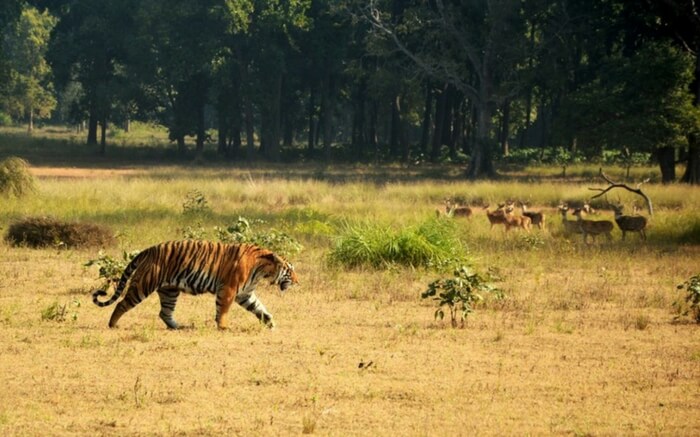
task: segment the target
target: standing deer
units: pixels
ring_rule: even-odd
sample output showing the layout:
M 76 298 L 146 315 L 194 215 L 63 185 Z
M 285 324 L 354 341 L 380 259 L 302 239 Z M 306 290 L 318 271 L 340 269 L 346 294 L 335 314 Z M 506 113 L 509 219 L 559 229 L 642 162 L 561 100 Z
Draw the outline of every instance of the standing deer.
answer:
M 647 219 L 643 216 L 638 216 L 622 215 L 623 205 L 611 205 L 615 214 L 615 221 L 622 232 L 622 240 L 625 240 L 626 232 L 639 232 L 641 239 L 646 240 L 646 236 L 645 229 L 647 225 Z
M 492 229 L 494 225 L 499 224 L 505 224 L 506 219 L 504 210 L 505 204 L 499 204 L 497 209 L 493 213 L 488 210 L 489 205 L 488 204 L 483 207 L 486 213 L 488 219 L 490 223 L 490 229 Z
M 613 227 L 613 223 L 606 220 L 600 220 L 596 221 L 583 219 L 581 215 L 583 210 L 580 208 L 576 208 L 573 213 L 577 218 L 580 229 L 583 234 L 584 243 L 588 244 L 587 239 L 588 235 L 592 235 L 594 240 L 597 235 L 601 234 L 605 234 L 608 241 L 612 240 L 611 234 Z
M 472 209 L 466 206 L 460 206 L 457 203 L 453 204 L 450 199 L 445 199 L 445 208 L 447 216 L 458 217 L 471 217 L 472 213 Z
M 531 220 L 528 216 L 515 216 L 513 213 L 514 209 L 512 203 L 505 209 L 505 221 L 504 223 L 506 232 L 515 227 L 519 227 L 529 232 L 530 228 Z
M 540 211 L 534 212 L 536 211 L 527 211 L 527 204 L 521 201 L 519 203 L 522 211 L 522 215 L 530 218 L 532 224 L 537 226 L 539 229 L 543 230 L 545 227 L 545 223 L 546 217 L 544 213 Z
M 562 223 L 565 235 L 570 235 L 574 234 L 583 233 L 582 232 L 577 220 L 568 220 L 567 215 L 569 209 L 568 205 L 562 204 L 557 207 L 562 217 Z

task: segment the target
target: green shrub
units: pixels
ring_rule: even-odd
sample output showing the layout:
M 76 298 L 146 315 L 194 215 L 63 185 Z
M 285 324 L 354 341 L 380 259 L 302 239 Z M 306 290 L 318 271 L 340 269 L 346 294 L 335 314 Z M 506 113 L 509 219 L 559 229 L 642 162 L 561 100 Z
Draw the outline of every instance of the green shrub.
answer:
M 70 304 L 66 303 L 62 305 L 57 302 L 54 302 L 42 310 L 41 315 L 41 320 L 48 321 L 65 322 L 68 316 L 72 321 L 76 321 L 78 316 L 77 311 L 73 311 L 68 314 L 69 310 L 69 306 L 73 308 L 80 308 L 80 301 L 74 299 Z
M 447 306 L 450 313 L 452 327 L 457 327 L 458 315 L 463 328 L 467 317 L 473 310 L 473 305 L 483 300 L 483 293 L 492 293 L 499 299 L 503 298 L 503 292 L 489 283 L 485 277 L 473 271 L 469 267 L 463 266 L 453 272 L 454 277 L 446 279 L 439 279 L 430 283 L 427 290 L 421 294 L 422 299 L 431 298 L 438 302 L 438 307 L 434 314 L 435 319 L 443 319 L 445 314 L 443 308 Z
M 687 280 L 677 286 L 677 289 L 681 290 L 686 289 L 686 294 L 684 300 L 675 302 L 674 306 L 676 307 L 678 314 L 677 318 L 690 315 L 695 322 L 700 323 L 700 274 L 691 277 Z
M 267 231 L 254 231 L 250 220 L 239 216 L 235 223 L 226 227 L 215 227 L 214 229 L 219 240 L 225 243 L 247 243 L 254 244 L 272 251 L 282 256 L 287 256 L 295 254 L 301 251 L 303 247 L 297 240 L 285 233 L 274 229 Z M 251 222 L 258 224 L 265 223 L 259 219 Z
M 0 111 L 0 126 L 10 126 L 14 123 L 10 115 L 4 112 Z
M 329 255 L 330 263 L 344 266 L 350 268 L 365 266 L 380 268 L 393 264 L 415 267 L 444 268 L 455 265 L 466 258 L 465 250 L 456 236 L 455 222 L 451 221 L 433 219 L 414 227 L 408 227 L 397 231 L 382 225 L 365 223 L 361 224 L 349 225 L 341 236 L 337 238 L 335 245 Z
M 7 195 L 12 195 L 19 197 L 31 192 L 35 191 L 35 184 L 34 179 L 30 172 L 28 163 L 23 159 L 16 157 L 10 157 L 0 162 L 0 194 Z
M 206 215 L 211 213 L 211 209 L 206 198 L 203 193 L 196 189 L 189 191 L 186 195 L 185 201 L 183 203 L 183 214 L 187 216 L 198 215 Z
M 90 267 L 96 264 L 99 268 L 98 272 L 100 278 L 106 280 L 107 284 L 118 281 L 126 267 L 136 255 L 137 255 L 141 252 L 137 250 L 132 252 L 123 251 L 121 259 L 118 259 L 106 254 L 102 251 L 99 251 L 97 258 L 90 260 L 83 265 L 86 267 Z

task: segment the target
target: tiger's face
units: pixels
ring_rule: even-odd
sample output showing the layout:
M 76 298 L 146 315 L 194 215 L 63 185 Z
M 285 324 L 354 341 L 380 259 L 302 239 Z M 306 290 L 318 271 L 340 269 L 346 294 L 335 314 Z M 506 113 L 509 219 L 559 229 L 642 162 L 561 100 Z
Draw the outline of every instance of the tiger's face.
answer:
M 279 285 L 281 291 L 284 291 L 292 285 L 299 283 L 296 273 L 292 264 L 278 256 L 273 254 L 271 254 L 267 259 L 272 262 L 267 266 L 268 268 L 265 277 L 271 279 L 270 285 Z
M 281 291 L 285 291 L 288 287 L 294 284 L 298 284 L 298 279 L 296 273 L 292 264 L 286 261 L 284 261 L 280 268 L 278 283 Z

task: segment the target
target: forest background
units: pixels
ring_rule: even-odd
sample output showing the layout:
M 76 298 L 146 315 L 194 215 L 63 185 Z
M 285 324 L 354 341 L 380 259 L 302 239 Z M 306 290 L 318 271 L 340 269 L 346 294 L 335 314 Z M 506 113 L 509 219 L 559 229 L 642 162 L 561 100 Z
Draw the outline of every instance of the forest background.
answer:
M 700 82 L 700 20 L 696 4 L 691 0 L 642 1 L 594 0 L 524 1 L 413 1 L 241 0 L 165 1 L 105 0 L 31 1 L 9 0 L 0 5 L 0 124 L 25 123 L 30 132 L 36 122 L 72 125 L 96 154 L 109 155 L 108 144 L 118 148 L 120 132 L 129 131 L 133 120 L 164 126 L 174 147 L 166 156 L 230 161 L 439 162 L 463 162 L 466 178 L 494 177 L 498 163 L 554 163 L 563 167 L 580 161 L 623 164 L 652 163 L 659 166 L 661 181 L 700 182 L 699 110 Z M 680 162 L 682 174 L 675 175 Z

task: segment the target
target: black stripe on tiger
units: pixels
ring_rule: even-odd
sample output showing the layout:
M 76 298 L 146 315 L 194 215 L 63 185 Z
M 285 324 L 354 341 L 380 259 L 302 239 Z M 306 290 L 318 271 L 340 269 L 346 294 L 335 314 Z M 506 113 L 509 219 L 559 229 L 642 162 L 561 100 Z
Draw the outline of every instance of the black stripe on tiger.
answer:
M 108 294 L 103 290 L 93 292 L 93 302 L 100 307 L 111 305 L 126 291 L 124 298 L 118 303 L 111 316 L 108 326 L 115 327 L 122 316 L 154 292 L 158 293 L 161 305 L 160 317 L 169 329 L 177 329 L 178 325 L 173 316 L 178 297 L 182 292 L 195 295 L 207 292 L 216 294 L 216 323 L 221 330 L 227 328 L 227 312 L 234 301 L 253 314 L 270 328 L 274 326 L 272 316 L 255 294 L 256 284 L 264 278 L 279 286 L 282 291 L 299 282 L 292 265 L 272 252 L 254 245 L 245 244 L 241 245 L 189 240 L 165 242 L 146 249 L 137 255 L 125 269 L 113 295 L 104 303 L 97 299 Z

